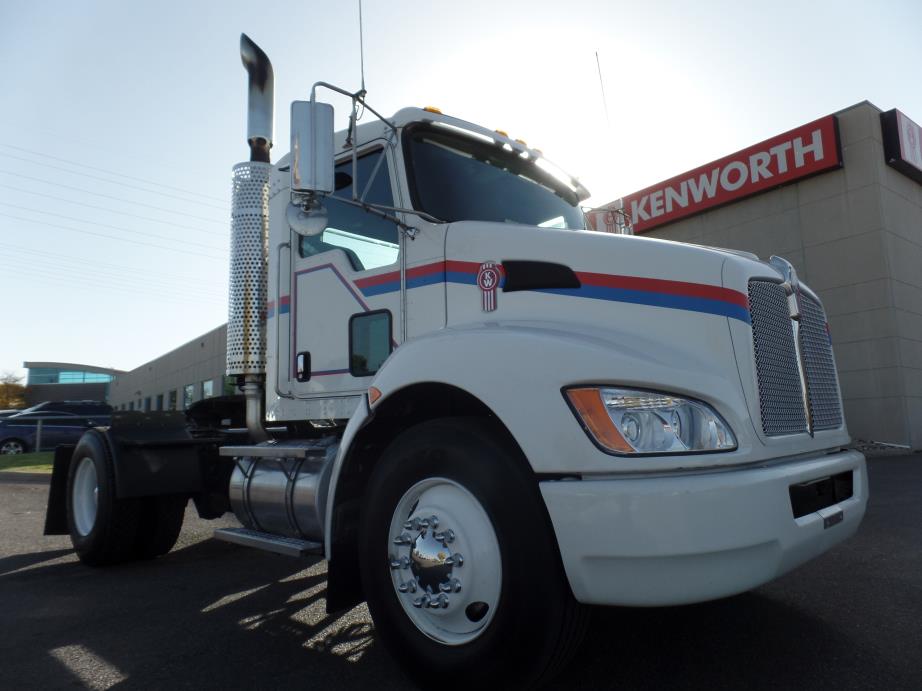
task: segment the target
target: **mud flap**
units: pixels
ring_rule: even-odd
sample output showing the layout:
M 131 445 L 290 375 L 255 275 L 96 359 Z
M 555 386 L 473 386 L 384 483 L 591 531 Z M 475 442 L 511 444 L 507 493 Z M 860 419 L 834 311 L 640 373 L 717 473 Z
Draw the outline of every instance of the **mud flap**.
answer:
M 69 534 L 66 512 L 66 500 L 67 482 L 71 460 L 75 445 L 62 445 L 55 448 L 54 453 L 53 468 L 47 506 L 44 535 L 64 535 Z

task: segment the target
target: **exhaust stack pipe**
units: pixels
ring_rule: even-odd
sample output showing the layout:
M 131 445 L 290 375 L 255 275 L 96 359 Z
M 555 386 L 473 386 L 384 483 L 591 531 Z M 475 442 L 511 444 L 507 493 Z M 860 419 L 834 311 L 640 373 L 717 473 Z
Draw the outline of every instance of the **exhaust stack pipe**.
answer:
M 270 161 L 273 131 L 273 70 L 267 55 L 245 35 L 241 35 L 241 58 L 249 76 L 249 101 L 247 138 L 250 148 L 250 161 L 235 165 L 233 171 L 230 283 L 227 335 L 227 374 L 238 378 L 246 399 L 246 422 L 252 441 L 256 443 L 269 439 L 263 425 L 263 403 L 266 366 L 266 317 L 269 227 L 269 190 L 272 167 Z
M 245 34 L 241 34 L 240 45 L 241 58 L 249 77 L 248 90 L 248 113 L 247 138 L 250 148 L 250 161 L 270 163 L 270 151 L 273 142 L 274 104 L 274 75 L 271 63 L 267 55 Z

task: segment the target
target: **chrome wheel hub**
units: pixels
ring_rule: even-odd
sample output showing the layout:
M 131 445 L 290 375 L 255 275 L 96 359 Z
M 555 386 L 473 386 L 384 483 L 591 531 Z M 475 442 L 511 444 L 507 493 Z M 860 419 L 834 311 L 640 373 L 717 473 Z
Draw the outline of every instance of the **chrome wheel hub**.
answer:
M 74 478 L 71 501 L 75 527 L 80 536 L 87 536 L 92 530 L 95 523 L 98 507 L 98 483 L 95 463 L 88 457 L 84 457 L 79 461 Z
M 432 478 L 417 483 L 404 494 L 394 512 L 389 533 L 389 565 L 392 581 L 399 601 L 412 622 L 427 636 L 448 645 L 461 645 L 474 639 L 484 631 L 491 620 L 499 599 L 502 572 L 498 541 L 491 522 L 479 501 L 459 483 L 443 478 Z

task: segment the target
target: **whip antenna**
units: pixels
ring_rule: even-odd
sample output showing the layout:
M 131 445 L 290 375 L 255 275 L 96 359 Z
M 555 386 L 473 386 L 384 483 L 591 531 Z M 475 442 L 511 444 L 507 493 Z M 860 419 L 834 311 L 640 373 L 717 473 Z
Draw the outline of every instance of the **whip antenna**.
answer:
M 607 101 L 605 93 L 604 86 L 598 54 L 596 50 L 595 54 L 600 83 L 601 92 L 603 101 L 603 105 L 607 123 L 610 129 L 610 123 L 609 114 L 607 106 Z
M 359 20 L 360 42 L 360 56 L 361 78 L 361 90 L 364 95 L 365 90 L 364 71 L 364 62 L 363 39 L 362 3 L 362 0 L 359 0 Z

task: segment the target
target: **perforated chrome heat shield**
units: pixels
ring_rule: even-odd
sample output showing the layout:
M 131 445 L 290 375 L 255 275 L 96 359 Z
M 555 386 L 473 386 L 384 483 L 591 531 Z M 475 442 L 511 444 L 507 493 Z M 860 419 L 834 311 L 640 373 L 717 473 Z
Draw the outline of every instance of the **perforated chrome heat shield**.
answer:
M 266 325 L 268 234 L 268 210 L 271 164 L 258 162 L 245 162 L 234 165 L 233 174 L 231 240 L 231 259 L 228 324 L 227 329 L 227 375 L 264 374 L 266 366 Z

